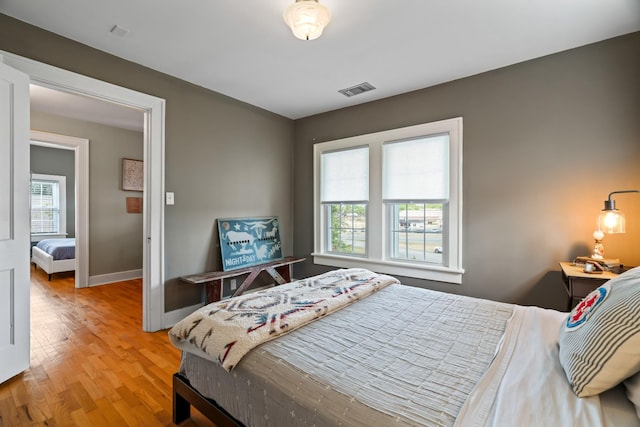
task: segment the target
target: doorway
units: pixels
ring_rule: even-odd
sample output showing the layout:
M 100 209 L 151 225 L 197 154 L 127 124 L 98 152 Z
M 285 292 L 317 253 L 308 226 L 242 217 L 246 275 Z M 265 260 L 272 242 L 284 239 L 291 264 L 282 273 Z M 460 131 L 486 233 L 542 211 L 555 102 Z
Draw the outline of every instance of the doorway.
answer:
M 164 123 L 165 100 L 118 86 L 5 52 L 0 52 L 0 59 L 7 65 L 29 76 L 31 83 L 69 93 L 74 93 L 144 110 L 144 181 L 143 216 L 143 297 L 142 306 L 143 316 L 142 322 L 144 331 L 157 331 L 165 328 L 164 309 L 164 252 L 163 248 L 164 226 Z
M 74 233 L 76 240 L 76 246 L 75 257 L 76 261 L 75 276 L 75 287 L 80 288 L 89 286 L 88 252 L 89 244 L 89 225 L 88 216 L 89 204 L 88 200 L 89 196 L 88 186 L 89 176 L 88 164 L 89 160 L 89 143 L 87 139 L 36 131 L 30 131 L 31 144 L 50 148 L 70 150 L 74 152 L 74 190 L 75 194 L 74 203 L 75 212 Z
M 143 196 L 142 192 L 127 192 L 120 184 L 122 159 L 133 158 L 142 160 L 144 143 L 144 114 L 142 110 L 76 94 L 30 84 L 30 106 L 31 128 L 41 130 L 31 132 L 32 153 L 41 154 L 32 159 L 31 172 L 45 171 L 50 174 L 60 170 L 69 176 L 78 176 L 77 186 L 68 190 L 70 219 L 67 227 L 71 232 L 66 237 L 74 237 L 74 229 L 77 235 L 77 253 L 78 275 L 75 286 L 80 288 L 142 277 L 143 237 L 142 214 L 129 214 L 125 208 L 125 202 L 131 199 L 140 202 Z M 92 158 L 91 183 L 89 179 L 89 152 Z M 73 205 L 74 194 L 78 194 L 76 210 Z M 78 219 L 76 228 L 71 222 L 74 217 Z M 67 180 L 68 188 L 73 185 L 73 181 Z M 66 135 L 80 135 L 84 138 L 71 137 Z M 73 161 L 74 154 L 76 158 L 74 175 Z M 88 207 L 90 203 L 91 207 L 89 222 Z M 63 268 L 71 268 L 64 263 Z

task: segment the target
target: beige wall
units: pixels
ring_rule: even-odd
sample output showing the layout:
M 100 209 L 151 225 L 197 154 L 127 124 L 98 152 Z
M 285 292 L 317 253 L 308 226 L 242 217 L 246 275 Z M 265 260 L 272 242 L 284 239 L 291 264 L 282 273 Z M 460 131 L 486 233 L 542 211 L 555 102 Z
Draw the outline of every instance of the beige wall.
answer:
M 504 301 L 541 305 L 561 309 L 567 304 L 557 263 L 590 252 L 597 213 L 611 190 L 640 187 L 640 40 L 640 32 L 607 41 L 391 98 L 295 121 L 294 192 L 295 254 L 309 254 L 313 250 L 312 143 L 460 116 L 464 119 L 463 182 L 463 265 L 466 271 L 461 286 L 405 278 L 405 283 L 441 290 Z M 628 213 L 628 234 L 605 237 L 605 256 L 618 258 L 630 265 L 640 265 L 640 194 L 618 196 L 618 208 Z M 307 262 L 294 270 L 296 275 L 305 276 L 327 270 Z
M 94 276 L 142 269 L 143 239 L 143 228 L 142 215 L 126 213 L 126 197 L 142 197 L 142 192 L 122 191 L 121 182 L 122 158 L 143 159 L 143 136 L 141 132 L 131 131 L 84 121 L 70 119 L 40 112 L 31 111 L 31 129 L 41 131 L 88 139 L 89 143 L 89 275 Z
M 198 303 L 202 297 L 201 288 L 180 283 L 178 277 L 221 267 L 215 219 L 222 217 L 261 216 L 278 216 L 282 225 L 281 232 L 284 254 L 291 255 L 293 246 L 292 201 L 292 157 L 293 125 L 291 120 L 85 46 L 0 14 L 0 49 L 161 98 L 166 100 L 165 157 L 165 190 L 175 192 L 175 205 L 165 207 L 165 310 L 169 311 Z

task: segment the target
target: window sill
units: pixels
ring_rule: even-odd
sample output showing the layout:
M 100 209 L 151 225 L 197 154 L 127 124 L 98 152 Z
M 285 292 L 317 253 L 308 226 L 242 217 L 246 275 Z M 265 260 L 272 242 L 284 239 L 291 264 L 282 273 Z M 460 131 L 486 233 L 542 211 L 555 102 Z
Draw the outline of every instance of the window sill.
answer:
M 380 273 L 449 283 L 458 284 L 462 284 L 463 269 L 456 269 L 448 267 L 429 265 L 421 265 L 397 262 L 385 260 L 375 260 L 364 258 L 359 258 L 313 253 L 312 254 L 315 264 L 344 268 L 365 268 Z

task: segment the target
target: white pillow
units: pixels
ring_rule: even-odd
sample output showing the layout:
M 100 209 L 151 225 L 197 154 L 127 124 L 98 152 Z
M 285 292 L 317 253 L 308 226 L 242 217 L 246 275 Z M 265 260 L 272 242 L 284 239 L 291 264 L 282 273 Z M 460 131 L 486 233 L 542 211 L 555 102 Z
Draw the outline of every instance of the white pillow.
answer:
M 638 418 L 640 418 L 640 373 L 638 373 L 633 376 L 627 379 L 624 383 L 629 400 L 634 404 Z
M 636 267 L 610 280 L 583 299 L 569 314 L 560 331 L 559 346 L 560 362 L 575 393 L 580 397 L 596 395 L 613 387 L 640 370 L 640 267 Z

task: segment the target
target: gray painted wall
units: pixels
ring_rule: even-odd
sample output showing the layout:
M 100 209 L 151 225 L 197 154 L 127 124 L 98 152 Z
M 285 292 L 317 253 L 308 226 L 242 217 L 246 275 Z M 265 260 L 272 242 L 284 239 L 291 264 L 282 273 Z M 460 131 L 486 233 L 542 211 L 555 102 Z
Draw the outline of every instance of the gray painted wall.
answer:
M 0 49 L 121 86 L 166 99 L 165 160 L 165 188 L 175 193 L 175 206 L 165 206 L 165 310 L 169 311 L 201 302 L 202 288 L 180 283 L 179 276 L 221 268 L 215 218 L 250 216 L 279 216 L 284 254 L 291 255 L 293 246 L 292 198 L 292 158 L 293 124 L 291 120 L 88 47 L 0 14 Z
M 57 116 L 36 111 L 31 111 L 31 129 L 41 131 L 88 139 L 89 143 L 89 275 L 93 276 L 142 269 L 143 239 L 143 215 L 126 212 L 126 197 L 142 197 L 142 192 L 123 191 L 121 186 L 122 158 L 143 159 L 143 133 Z M 53 151 L 68 151 L 62 150 L 49 149 Z
M 406 279 L 408 284 L 499 300 L 561 308 L 566 304 L 557 263 L 589 251 L 596 216 L 609 191 L 626 187 L 639 188 L 640 133 L 639 116 L 640 37 L 638 33 L 384 100 L 294 121 L 134 64 L 0 15 L 0 49 L 166 99 L 166 190 L 175 192 L 177 205 L 165 207 L 165 309 L 169 311 L 201 301 L 201 289 L 178 283 L 178 276 L 221 268 L 214 219 L 221 217 L 278 215 L 282 225 L 283 253 L 307 257 L 312 249 L 312 143 L 463 115 L 464 119 L 464 265 L 466 272 L 462 286 Z M 619 256 L 626 264 L 640 264 L 639 237 L 640 221 L 629 221 L 627 235 L 605 237 L 606 256 Z M 618 206 L 638 218 L 638 197 L 620 197 Z M 293 269 L 297 278 L 325 270 L 308 262 Z
M 590 253 L 596 218 L 609 191 L 640 187 L 640 32 L 603 42 L 383 100 L 302 119 L 295 122 L 294 180 L 294 222 L 296 228 L 293 252 L 301 256 L 313 250 L 312 145 L 318 142 L 460 116 L 464 119 L 463 176 L 463 265 L 466 271 L 461 285 L 405 279 L 408 284 L 491 299 L 562 309 L 566 303 L 558 262 Z M 627 212 L 628 234 L 605 236 L 605 257 L 619 257 L 627 265 L 640 265 L 640 196 L 634 194 L 618 197 L 618 208 Z M 308 261 L 294 271 L 300 277 L 327 270 Z
M 31 173 L 64 176 L 66 177 L 66 186 L 65 190 L 66 202 L 66 221 L 67 237 L 71 238 L 75 237 L 75 192 L 74 188 L 75 180 L 75 175 L 74 152 L 70 150 L 57 149 L 46 147 L 31 145 L 30 150 Z

